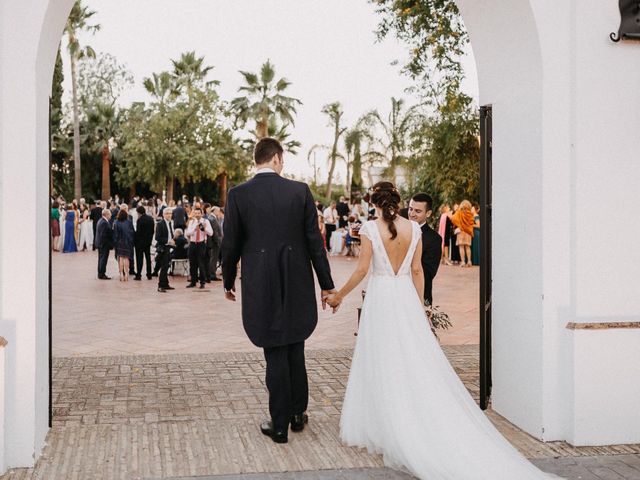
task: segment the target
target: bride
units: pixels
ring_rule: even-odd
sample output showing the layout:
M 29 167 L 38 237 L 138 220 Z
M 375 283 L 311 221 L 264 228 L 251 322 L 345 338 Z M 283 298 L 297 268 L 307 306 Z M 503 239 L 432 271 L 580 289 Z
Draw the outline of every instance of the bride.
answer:
M 370 451 L 383 454 L 386 466 L 407 471 L 423 480 L 531 480 L 559 478 L 540 471 L 517 451 L 495 428 L 473 400 L 449 363 L 431 331 L 423 306 L 424 279 L 421 264 L 421 230 L 417 224 L 398 216 L 400 196 L 391 182 L 378 182 L 372 189 L 371 200 L 376 209 L 377 220 L 366 222 L 360 229 L 362 246 L 358 264 L 355 271 L 341 290 L 325 299 L 336 311 L 345 296 L 360 283 L 370 270 L 370 276 L 340 422 L 342 440 L 351 446 L 366 447 Z

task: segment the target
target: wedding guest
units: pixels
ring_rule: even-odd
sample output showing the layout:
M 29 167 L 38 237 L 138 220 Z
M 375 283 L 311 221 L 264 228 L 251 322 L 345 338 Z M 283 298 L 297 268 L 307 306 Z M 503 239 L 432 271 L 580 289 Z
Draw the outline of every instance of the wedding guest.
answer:
M 442 239 L 442 263 L 449 265 L 453 265 L 449 258 L 449 247 L 451 240 L 451 234 L 453 230 L 453 225 L 448 215 L 450 209 L 449 205 L 445 204 L 441 206 L 440 210 L 441 216 L 440 214 L 438 233 Z
M 63 253 L 70 253 L 77 252 L 76 234 L 77 228 L 77 213 L 74 208 L 70 208 L 65 215 L 65 236 L 64 240 Z
M 222 230 L 222 235 L 224 235 L 224 228 L 223 228 L 225 213 L 223 208 L 214 205 L 213 209 L 213 213 L 217 219 L 219 223 Z
M 181 200 L 179 200 L 176 207 L 173 210 L 173 214 L 172 221 L 173 219 L 174 228 L 179 228 L 184 230 L 187 224 L 187 218 L 188 216 L 186 211 Z
M 146 265 L 146 275 L 149 280 L 152 278 L 151 259 L 150 251 L 154 233 L 155 223 L 152 217 L 148 215 L 143 205 L 139 205 L 136 209 L 138 215 L 138 219 L 136 224 L 135 239 L 136 272 L 134 280 L 141 280 L 142 267 L 143 263 L 143 258 Z
M 125 211 L 127 215 L 127 220 L 130 231 L 129 233 L 131 237 L 135 239 L 135 234 L 134 221 L 132 216 L 129 212 L 129 206 L 125 203 L 120 204 L 120 211 Z M 135 263 L 134 265 L 135 253 L 134 249 L 132 246 L 130 256 L 128 264 L 129 268 L 128 274 L 134 277 L 136 273 L 135 270 Z
M 158 222 L 155 235 L 156 243 L 156 250 L 158 253 L 156 259 L 156 264 L 160 265 L 159 272 L 158 292 L 164 293 L 164 292 L 175 289 L 169 285 L 168 276 L 168 271 L 171 261 L 171 250 L 175 245 L 174 238 L 174 229 L 172 219 L 172 215 L 173 211 L 171 207 L 165 207 L 163 211 L 163 219 Z
M 104 207 L 100 201 L 96 200 L 92 209 L 91 209 L 89 217 L 92 223 L 92 229 L 93 237 L 95 240 L 96 234 L 97 225 L 102 216 L 102 211 Z M 92 250 L 96 250 L 95 245 L 92 245 Z
M 51 206 L 50 218 L 52 241 L 52 247 L 53 251 L 59 251 L 60 227 L 60 215 L 59 204 L 55 199 Z
M 102 216 L 97 226 L 94 244 L 98 250 L 98 279 L 104 280 L 108 280 L 111 278 L 106 275 L 106 270 L 109 252 L 113 247 L 113 231 L 110 223 L 111 211 L 105 208 L 102 212 Z
M 449 250 L 451 262 L 456 265 L 460 264 L 461 259 L 459 249 L 456 244 L 457 234 L 455 233 L 456 227 L 451 221 L 451 216 L 456 213 L 459 209 L 459 204 L 455 203 L 450 211 L 449 215 L 450 223 L 450 248 Z
M 474 230 L 471 248 L 472 265 L 480 265 L 480 208 L 477 204 L 472 208 L 472 212 L 474 216 Z
M 115 252 L 118 262 L 120 281 L 128 281 L 130 266 L 130 260 L 133 252 L 134 242 L 135 241 L 133 228 L 128 217 L 127 209 L 121 208 L 113 227 L 114 235 Z
M 433 301 L 432 289 L 433 281 L 437 273 L 442 253 L 442 237 L 429 226 L 428 221 L 432 214 L 433 205 L 433 201 L 431 196 L 425 193 L 418 193 L 413 196 L 409 203 L 408 213 L 409 219 L 416 222 L 420 226 L 422 233 L 422 250 L 421 261 L 424 279 L 424 297 L 425 303 L 432 305 Z
M 323 213 L 325 226 L 326 236 L 326 244 L 331 252 L 331 238 L 332 234 L 336 231 L 337 225 L 337 221 L 336 202 L 332 201 L 329 206 L 325 209 Z
M 90 212 L 88 207 L 85 203 L 81 206 L 81 210 L 79 224 L 80 233 L 79 238 L 78 248 L 80 251 L 84 251 L 88 249 L 93 249 L 93 242 L 94 238 L 93 231 L 93 223 L 90 219 Z
M 187 239 L 184 235 L 183 229 L 175 229 L 174 238 L 175 247 L 173 249 L 171 256 L 172 259 L 188 259 L 188 247 L 189 243 Z
M 213 231 L 210 222 L 203 218 L 202 208 L 194 208 L 194 213 L 193 217 L 190 221 L 185 234 L 189 242 L 190 283 L 186 287 L 191 288 L 196 287 L 196 282 L 199 281 L 202 290 L 206 280 L 206 273 L 207 266 L 205 260 L 206 247 L 207 237 L 213 235 Z
M 455 232 L 456 236 L 456 241 L 461 259 L 460 262 L 461 267 L 468 267 L 472 266 L 471 255 L 471 244 L 473 232 L 474 221 L 474 217 L 471 211 L 471 204 L 468 200 L 464 200 L 460 205 L 458 211 L 450 217 L 452 222 L 456 228 Z
M 326 241 L 326 230 L 324 221 L 324 217 L 322 211 L 322 205 L 317 205 L 320 210 L 318 213 L 318 224 L 321 235 L 322 235 L 323 243 L 325 251 L 326 251 L 328 247 Z
M 346 228 L 348 221 L 349 209 L 349 205 L 348 205 L 344 196 L 340 196 L 339 201 L 336 206 L 336 210 L 338 221 L 338 228 Z
M 217 267 L 220 254 L 220 247 L 222 239 L 222 231 L 219 222 L 213 213 L 212 208 L 208 203 L 205 203 L 206 218 L 211 225 L 213 234 L 207 237 L 207 252 L 206 256 L 207 270 L 207 284 L 211 281 L 222 281 L 217 275 Z

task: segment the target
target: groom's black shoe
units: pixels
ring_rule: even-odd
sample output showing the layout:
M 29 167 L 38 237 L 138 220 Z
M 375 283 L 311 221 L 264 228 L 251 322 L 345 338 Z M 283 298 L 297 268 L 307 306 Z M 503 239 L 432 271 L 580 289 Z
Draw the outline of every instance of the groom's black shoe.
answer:
M 297 414 L 292 416 L 290 422 L 291 430 L 294 432 L 301 432 L 304 428 L 308 421 L 308 416 L 305 412 L 301 414 Z
M 274 429 L 272 421 L 264 421 L 261 425 L 261 430 L 264 435 L 268 436 L 276 443 L 288 443 L 287 430 L 282 430 Z

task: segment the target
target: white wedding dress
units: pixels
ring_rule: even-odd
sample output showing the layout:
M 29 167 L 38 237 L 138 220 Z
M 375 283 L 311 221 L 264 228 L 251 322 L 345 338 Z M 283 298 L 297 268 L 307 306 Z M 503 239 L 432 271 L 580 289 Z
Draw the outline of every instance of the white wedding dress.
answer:
M 341 437 L 346 444 L 366 448 L 371 452 L 382 453 L 387 466 L 406 471 L 424 480 L 533 480 L 559 478 L 540 471 L 517 451 L 496 429 L 474 401 L 452 368 L 431 331 L 411 277 L 411 262 L 421 235 L 420 227 L 413 222 L 412 242 L 396 275 L 393 270 L 376 223 L 370 220 L 362 226 L 359 233 L 371 239 L 373 250 L 372 264 L 341 417 Z

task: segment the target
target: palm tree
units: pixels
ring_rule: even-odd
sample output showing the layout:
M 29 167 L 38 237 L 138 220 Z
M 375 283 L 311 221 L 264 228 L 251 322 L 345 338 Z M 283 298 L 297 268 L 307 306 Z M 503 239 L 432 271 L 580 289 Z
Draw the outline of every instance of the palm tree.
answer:
M 298 154 L 298 150 L 302 145 L 299 141 L 290 139 L 291 134 L 288 130 L 286 125 L 278 125 L 276 118 L 275 116 L 270 119 L 267 132 L 267 136 L 277 139 L 281 144 L 284 150 L 294 155 Z M 253 150 L 258 138 L 260 138 L 256 130 L 252 130 L 253 138 L 243 140 L 243 144 L 247 150 Z
M 381 128 L 386 138 L 380 142 L 383 148 L 383 154 L 388 162 L 385 174 L 391 177 L 393 182 L 396 183 L 396 174 L 397 168 L 408 158 L 406 154 L 409 134 L 416 118 L 416 106 L 411 107 L 403 111 L 405 101 L 402 99 L 396 99 L 391 97 L 391 110 L 386 122 L 381 116 L 376 109 L 365 116 L 364 122 L 373 127 L 377 126 Z
M 216 80 L 205 82 L 206 77 L 213 68 L 213 66 L 203 66 L 204 62 L 204 57 L 196 57 L 194 50 L 190 52 L 182 53 L 178 60 L 171 60 L 173 65 L 173 71 L 172 73 L 177 89 L 186 88 L 187 97 L 191 102 L 193 95 L 194 87 L 204 85 L 204 86 L 219 85 L 219 81 Z
M 359 192 L 363 189 L 362 172 L 362 155 L 361 151 L 363 138 L 366 134 L 366 130 L 359 128 L 356 126 L 345 133 L 344 144 L 348 159 L 347 176 L 347 189 L 349 193 L 349 197 L 351 200 L 352 192 Z M 350 182 L 349 179 L 349 164 L 352 164 L 352 172 Z M 353 161 L 351 159 L 353 154 Z
M 116 145 L 116 140 L 119 135 L 120 127 L 120 116 L 115 106 L 101 102 L 97 102 L 88 113 L 87 118 L 87 133 L 93 150 L 99 152 L 102 158 L 102 198 L 107 199 L 111 196 L 110 191 L 110 166 L 112 159 L 115 159 L 117 152 L 111 147 Z
M 292 84 L 284 78 L 275 81 L 275 67 L 268 61 L 262 65 L 259 75 L 252 72 L 240 71 L 246 83 L 237 90 L 245 96 L 234 98 L 231 102 L 231 106 L 236 115 L 236 124 L 242 129 L 250 119 L 256 122 L 255 136 L 259 139 L 267 136 L 270 122 L 272 117 L 276 117 L 282 122 L 283 126 L 294 125 L 294 116 L 297 112 L 295 107 L 303 103 L 298 99 L 283 95 L 284 91 Z
M 341 137 L 347 129 L 346 127 L 341 127 L 340 123 L 344 113 L 341 105 L 338 101 L 324 106 L 321 112 L 328 116 L 330 122 L 329 126 L 332 126 L 334 131 L 334 138 L 329 157 L 330 165 L 327 182 L 326 198 L 331 198 L 332 182 L 336 164 L 338 158 L 343 158 L 338 151 L 338 145 Z
M 149 94 L 153 96 L 160 110 L 162 111 L 170 97 L 176 94 L 176 88 L 174 82 L 174 77 L 168 72 L 165 71 L 160 73 L 152 73 L 152 77 L 147 77 L 143 79 L 143 85 Z
M 68 39 L 68 48 L 70 59 L 72 90 L 73 118 L 73 129 L 74 147 L 73 151 L 74 163 L 74 196 L 79 199 L 82 195 L 81 165 L 80 150 L 80 117 L 78 97 L 78 61 L 85 57 L 95 58 L 95 51 L 89 46 L 82 47 L 78 39 L 78 32 L 83 31 L 94 33 L 99 30 L 100 24 L 89 25 L 89 21 L 96 12 L 90 10 L 86 7 L 82 6 L 81 0 L 76 0 L 67 21 L 64 31 Z

